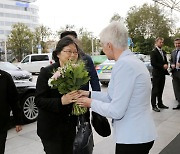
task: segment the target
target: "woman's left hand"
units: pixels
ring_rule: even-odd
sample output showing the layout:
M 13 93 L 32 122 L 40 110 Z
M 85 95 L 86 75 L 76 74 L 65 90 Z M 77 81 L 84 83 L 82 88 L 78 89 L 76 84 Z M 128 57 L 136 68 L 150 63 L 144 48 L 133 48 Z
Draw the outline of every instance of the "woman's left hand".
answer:
M 78 90 L 78 93 L 82 95 L 80 96 L 83 96 L 88 97 L 90 93 L 90 91 L 80 90 Z
M 77 92 L 79 91 L 74 91 L 67 93 L 67 94 L 62 96 L 61 101 L 63 105 L 66 105 L 77 101 L 77 97 L 78 99 L 81 95 Z
M 90 108 L 91 106 L 92 99 L 85 97 L 80 97 L 82 98 L 78 98 L 76 104 L 77 104 L 81 107 L 86 107 Z

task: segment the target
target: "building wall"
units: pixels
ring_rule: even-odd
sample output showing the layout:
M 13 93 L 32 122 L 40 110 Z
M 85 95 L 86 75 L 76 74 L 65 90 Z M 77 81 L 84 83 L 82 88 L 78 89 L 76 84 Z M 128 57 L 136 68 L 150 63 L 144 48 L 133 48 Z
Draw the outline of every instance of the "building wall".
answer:
M 29 28 L 33 30 L 39 24 L 38 21 L 39 20 L 38 13 L 38 7 L 32 4 L 31 3 L 31 2 L 35 2 L 37 0 L 0 0 L 0 48 L 1 46 L 1 42 L 5 41 L 7 38 L 7 37 L 11 30 L 11 26 L 14 24 L 18 23 L 18 22 L 26 24 Z

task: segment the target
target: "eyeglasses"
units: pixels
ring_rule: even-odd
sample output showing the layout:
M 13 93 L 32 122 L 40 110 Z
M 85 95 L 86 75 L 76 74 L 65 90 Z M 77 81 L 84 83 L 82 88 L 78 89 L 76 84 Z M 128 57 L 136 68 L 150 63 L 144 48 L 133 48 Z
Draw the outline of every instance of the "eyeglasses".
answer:
M 65 52 L 70 55 L 73 53 L 75 55 L 79 54 L 78 53 L 78 51 L 73 51 L 67 50 L 63 50 L 61 51 Z

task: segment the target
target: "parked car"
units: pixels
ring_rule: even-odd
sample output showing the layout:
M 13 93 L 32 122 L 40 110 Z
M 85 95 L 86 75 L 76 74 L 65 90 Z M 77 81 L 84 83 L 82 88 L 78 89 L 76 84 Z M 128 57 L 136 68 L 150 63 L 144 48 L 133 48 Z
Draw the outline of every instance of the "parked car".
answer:
M 32 73 L 39 73 L 41 69 L 42 68 L 47 66 L 55 62 L 54 61 L 52 58 L 52 53 L 44 53 L 42 54 L 32 54 L 28 55 L 23 59 L 22 60 L 17 66 L 22 69 L 25 70 L 26 70 Z
M 109 59 L 105 60 L 102 64 L 96 66 L 96 70 L 101 84 L 106 85 L 108 85 L 109 81 L 110 81 L 112 69 L 115 63 L 115 61 L 113 60 L 107 60 Z M 151 78 L 152 76 L 152 67 L 150 62 L 150 58 L 149 60 L 148 56 L 141 54 L 135 54 L 135 56 L 139 58 L 139 59 L 143 61 L 143 62 L 146 66 L 150 73 Z
M 113 60 L 107 60 L 109 59 L 105 60 L 102 64 L 96 66 L 96 70 L 99 78 L 100 83 L 104 85 L 107 85 L 109 83 L 111 76 L 112 69 L 114 64 L 115 64 L 115 61 Z
M 18 80 L 16 80 L 14 81 L 18 91 L 19 95 L 19 101 L 21 108 L 22 114 L 22 118 L 24 123 L 28 123 L 36 121 L 38 114 L 38 110 L 37 106 L 36 106 L 34 101 L 35 97 L 36 84 L 32 82 L 28 81 Z
M 21 108 L 22 114 L 22 118 L 24 123 L 29 123 L 35 121 L 38 115 L 38 110 L 34 102 L 36 86 L 35 83 L 31 82 L 32 80 L 32 74 L 27 71 L 23 70 L 22 70 L 14 65 L 8 62 L 0 62 L 0 69 L 5 71 L 9 73 L 12 77 L 17 88 L 19 96 L 19 101 Z
M 153 68 L 151 64 L 150 60 L 145 60 L 144 63 L 146 66 L 150 74 L 152 80 L 152 72 Z
M 146 60 L 147 56 L 143 54 L 138 53 L 134 53 L 134 55 L 142 61 L 144 62 Z
M 139 54 L 141 53 L 136 53 L 135 56 L 141 60 L 142 62 L 143 60 L 143 62 L 146 66 L 149 71 L 151 77 L 152 79 L 152 70 L 153 68 L 150 61 L 150 56 L 149 55 Z
M 12 75 L 13 80 L 21 80 L 32 81 L 32 74 L 29 72 L 25 70 L 23 70 L 20 68 L 19 68 L 11 63 L 9 62 L 0 62 L 0 69 L 5 71 Z

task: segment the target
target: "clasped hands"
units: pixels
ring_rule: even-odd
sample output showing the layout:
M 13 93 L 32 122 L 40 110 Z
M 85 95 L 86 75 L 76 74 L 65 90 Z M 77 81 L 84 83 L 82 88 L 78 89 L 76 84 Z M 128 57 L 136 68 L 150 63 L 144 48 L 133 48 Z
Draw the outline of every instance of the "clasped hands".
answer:
M 63 105 L 66 105 L 71 103 L 75 103 L 79 105 L 81 107 L 90 107 L 91 105 L 91 101 L 93 101 L 89 98 L 88 97 L 90 92 L 88 91 L 80 90 L 76 90 L 71 92 L 70 92 L 62 96 L 61 101 Z

